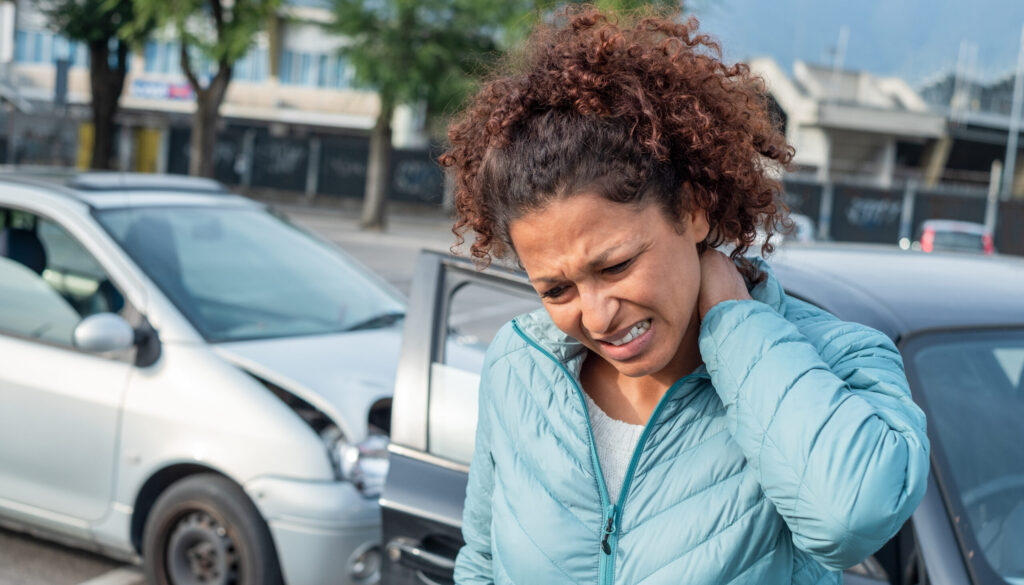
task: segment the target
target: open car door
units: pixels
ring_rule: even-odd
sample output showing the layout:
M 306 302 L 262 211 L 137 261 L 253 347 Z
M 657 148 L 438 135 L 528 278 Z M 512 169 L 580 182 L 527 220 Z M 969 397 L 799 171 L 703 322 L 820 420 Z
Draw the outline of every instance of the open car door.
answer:
M 502 325 L 515 316 L 541 307 L 539 299 L 523 273 L 493 268 L 479 272 L 470 260 L 423 251 L 418 259 L 406 319 L 392 411 L 389 476 L 381 500 L 386 558 L 382 582 L 392 585 L 451 584 L 455 557 L 463 543 L 460 530 L 468 470 L 473 450 L 477 413 L 477 390 L 486 347 Z

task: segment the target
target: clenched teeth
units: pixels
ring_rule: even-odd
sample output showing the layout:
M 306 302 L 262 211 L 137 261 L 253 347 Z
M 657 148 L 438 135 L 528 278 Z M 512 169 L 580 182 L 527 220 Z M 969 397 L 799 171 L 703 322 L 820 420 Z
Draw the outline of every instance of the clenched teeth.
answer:
M 615 346 L 623 345 L 629 342 L 643 334 L 650 328 L 651 322 L 650 320 L 645 320 L 632 327 L 628 333 L 623 337 L 617 340 L 611 341 L 609 343 Z

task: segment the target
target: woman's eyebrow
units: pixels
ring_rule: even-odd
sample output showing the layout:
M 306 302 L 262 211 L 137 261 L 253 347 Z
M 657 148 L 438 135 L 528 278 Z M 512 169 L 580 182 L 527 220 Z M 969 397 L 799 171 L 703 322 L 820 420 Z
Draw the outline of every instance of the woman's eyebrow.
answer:
M 592 260 L 586 264 L 586 268 L 591 271 L 597 270 L 603 267 L 608 262 L 610 257 L 618 250 L 624 246 L 624 243 L 615 245 L 605 250 L 599 254 Z
M 593 259 L 586 263 L 585 268 L 590 271 L 598 270 L 602 268 L 609 262 L 609 258 L 621 249 L 631 244 L 633 242 L 623 242 L 606 249 L 600 253 Z M 540 276 L 542 277 L 529 278 L 529 282 L 534 283 L 555 283 L 563 281 L 563 277 L 550 276 L 550 277 Z

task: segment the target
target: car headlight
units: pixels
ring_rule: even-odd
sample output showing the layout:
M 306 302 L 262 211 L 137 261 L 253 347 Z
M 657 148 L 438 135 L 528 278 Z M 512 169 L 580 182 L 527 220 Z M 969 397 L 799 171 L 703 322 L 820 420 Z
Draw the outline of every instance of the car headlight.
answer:
M 338 432 L 333 438 L 333 445 L 328 449 L 338 479 L 351 482 L 367 498 L 378 498 L 383 490 L 388 470 L 387 448 L 389 441 L 388 436 L 380 434 L 370 434 L 362 441 L 355 444 L 349 442 Z

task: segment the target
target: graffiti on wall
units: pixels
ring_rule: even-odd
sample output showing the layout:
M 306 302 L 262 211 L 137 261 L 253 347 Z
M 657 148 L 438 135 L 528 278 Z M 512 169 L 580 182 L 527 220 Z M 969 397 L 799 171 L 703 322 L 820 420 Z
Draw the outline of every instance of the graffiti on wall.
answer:
M 846 210 L 846 218 L 850 225 L 865 229 L 875 229 L 899 221 L 902 210 L 902 202 L 898 200 L 853 196 L 850 200 L 849 206 Z

